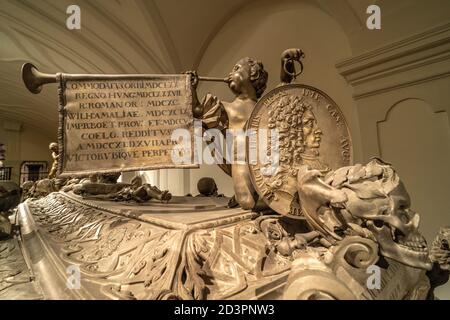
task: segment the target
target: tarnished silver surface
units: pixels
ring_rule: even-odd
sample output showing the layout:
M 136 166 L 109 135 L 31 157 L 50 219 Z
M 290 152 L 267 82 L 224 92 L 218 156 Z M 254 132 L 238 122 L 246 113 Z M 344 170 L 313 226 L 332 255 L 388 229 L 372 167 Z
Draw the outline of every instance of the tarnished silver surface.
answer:
M 30 299 L 34 300 L 39 299 L 45 299 L 38 282 L 36 280 L 32 271 L 27 264 L 22 252 L 19 240 L 16 238 L 12 238 L 0 241 L 0 299 Z
M 281 277 L 286 278 L 289 271 L 290 259 L 268 249 L 265 233 L 260 230 L 252 220 L 260 214 L 240 209 L 226 209 L 227 198 L 209 198 L 175 197 L 171 203 L 121 204 L 107 201 L 87 200 L 72 194 L 59 192 L 37 200 L 24 202 L 20 207 L 21 225 L 29 241 L 25 240 L 25 246 L 32 254 L 32 265 L 43 284 L 44 294 L 51 299 L 219 299 L 232 298 L 238 295 L 244 298 L 253 298 L 256 294 L 264 296 L 273 290 L 272 282 Z M 69 289 L 66 285 L 68 277 L 67 268 L 74 265 L 79 266 L 81 273 L 81 288 Z
M 331 242 L 342 239 L 349 232 L 353 232 L 375 240 L 380 247 L 380 252 L 385 256 L 415 268 L 430 270 L 431 264 L 428 255 L 428 247 L 425 239 L 418 230 L 420 215 L 410 208 L 411 204 L 410 198 L 403 183 L 392 166 L 378 159 L 374 159 L 364 166 L 359 164 L 338 169 L 324 179 L 317 170 L 301 169 L 298 173 L 298 191 L 301 198 L 305 216 L 309 224 Z
M 296 218 L 302 217 L 297 195 L 296 178 L 298 168 L 303 165 L 319 170 L 324 173 L 352 163 L 352 145 L 348 128 L 343 115 L 336 103 L 323 92 L 315 88 L 300 84 L 290 84 L 280 86 L 263 96 L 256 105 L 247 125 L 247 130 L 254 130 L 259 140 L 264 133 L 261 129 L 274 129 L 278 131 L 279 137 L 279 165 L 274 174 L 265 175 L 262 169 L 267 169 L 268 165 L 262 164 L 260 157 L 254 162 L 249 164 L 252 181 L 258 193 L 272 209 L 281 214 Z M 269 151 L 273 155 L 275 151 L 273 145 L 268 145 Z
M 278 215 L 263 215 L 250 211 L 226 208 L 227 198 L 207 197 L 174 197 L 173 202 L 163 205 L 158 202 L 138 204 L 83 199 L 71 193 L 56 192 L 37 200 L 28 200 L 19 206 L 18 221 L 20 225 L 24 250 L 19 255 L 28 265 L 39 293 L 29 286 L 20 290 L 21 297 L 25 299 L 39 298 L 46 299 L 301 299 L 424 299 L 429 286 L 425 271 L 385 257 L 389 265 L 381 268 L 381 289 L 373 290 L 366 288 L 367 268 L 380 260 L 379 244 L 374 240 L 355 234 L 350 234 L 328 247 L 322 245 L 319 233 L 313 230 L 302 220 L 295 220 Z M 76 266 L 80 272 L 80 288 L 68 287 L 71 275 L 70 268 Z M 0 297 L 9 299 L 17 296 L 18 290 L 8 290 Z M 0 270 L 5 268 L 4 260 L 0 260 Z
M 348 236 L 327 251 L 324 247 L 312 248 L 298 252 L 291 267 L 291 271 L 284 289 L 283 299 L 314 300 L 419 300 L 425 299 L 430 286 L 424 270 L 404 265 L 404 264 L 388 258 L 384 259 L 386 266 L 378 267 L 380 271 L 380 281 L 379 286 L 369 287 L 371 273 L 368 268 L 375 267 L 379 258 L 379 248 L 375 241 L 357 236 Z

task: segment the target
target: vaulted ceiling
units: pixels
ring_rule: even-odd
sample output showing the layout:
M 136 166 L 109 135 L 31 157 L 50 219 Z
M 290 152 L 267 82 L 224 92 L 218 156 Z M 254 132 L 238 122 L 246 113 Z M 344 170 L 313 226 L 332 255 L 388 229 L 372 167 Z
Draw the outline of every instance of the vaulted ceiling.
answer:
M 258 6 L 261 0 L 193 0 L 186 1 L 166 0 L 28 0 L 0 0 L 0 119 L 14 120 L 38 129 L 50 137 L 55 136 L 57 124 L 56 87 L 47 87 L 37 96 L 26 91 L 21 79 L 20 69 L 23 62 L 33 62 L 42 72 L 51 73 L 61 72 L 74 73 L 174 73 L 197 68 L 209 43 L 233 15 L 245 6 Z M 290 2 L 307 2 L 320 8 L 338 21 L 347 35 L 355 52 L 369 48 L 364 39 L 365 31 L 366 9 L 368 5 L 376 3 L 383 7 L 384 17 L 394 25 L 400 13 L 411 10 L 411 3 L 417 0 L 299 0 Z M 67 7 L 75 2 L 81 9 L 81 30 L 70 30 L 66 28 Z M 374 37 L 368 39 L 371 44 L 386 40 L 384 34 L 380 40 Z M 421 1 L 424 5 L 431 2 L 442 3 L 446 0 Z M 418 27 L 426 23 L 416 17 Z

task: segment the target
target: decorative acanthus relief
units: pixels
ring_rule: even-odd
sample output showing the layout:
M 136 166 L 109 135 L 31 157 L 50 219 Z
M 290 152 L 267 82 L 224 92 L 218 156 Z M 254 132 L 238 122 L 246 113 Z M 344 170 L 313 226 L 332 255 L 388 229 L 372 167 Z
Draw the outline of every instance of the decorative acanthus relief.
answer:
M 84 283 L 97 288 L 99 294 L 106 298 L 137 299 L 222 299 L 256 295 L 259 288 L 264 288 L 278 277 L 283 284 L 283 292 L 277 298 L 302 299 L 423 299 L 430 294 L 430 264 L 423 238 L 418 231 L 418 215 L 409 208 L 409 198 L 393 168 L 380 160 L 376 159 L 365 166 L 358 165 L 342 168 L 323 178 L 320 171 L 303 168 L 297 176 L 304 219 L 296 219 L 271 213 L 246 215 L 242 212 L 240 220 L 225 218 L 198 224 L 169 223 L 165 220 L 149 220 L 137 213 L 133 215 L 100 207 L 83 199 L 63 193 L 53 193 L 44 198 L 26 202 L 36 222 L 49 235 L 43 238 L 59 256 L 58 264 L 79 264 Z M 432 260 L 442 268 L 446 268 L 448 264 L 448 230 L 443 229 L 432 248 Z M 370 267 L 380 268 L 380 287 L 371 290 L 367 285 L 368 271 Z
M 251 283 L 289 270 L 290 258 L 279 253 L 275 245 L 290 235 L 278 221 L 279 216 L 265 216 L 237 224 L 227 224 L 210 229 L 172 229 L 137 220 L 78 202 L 62 193 L 53 193 L 46 197 L 26 203 L 36 222 L 49 236 L 45 238 L 60 260 L 56 263 L 79 265 L 85 283 L 99 283 L 101 293 L 109 298 L 146 299 L 190 299 L 223 298 L 231 296 L 244 290 Z
M 43 295 L 34 279 L 34 277 L 31 273 L 22 255 L 18 241 L 12 238 L 0 241 L 0 299 L 44 299 Z

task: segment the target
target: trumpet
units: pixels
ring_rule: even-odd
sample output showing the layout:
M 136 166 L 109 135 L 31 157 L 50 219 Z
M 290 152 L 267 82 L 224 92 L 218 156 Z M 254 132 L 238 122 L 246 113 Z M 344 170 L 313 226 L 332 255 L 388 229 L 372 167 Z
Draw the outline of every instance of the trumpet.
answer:
M 21 74 L 22 72 L 22 79 L 27 89 L 32 93 L 37 94 L 41 92 L 43 85 L 50 83 L 58 83 L 58 74 L 51 74 L 40 72 L 37 67 L 30 63 L 25 63 L 22 67 Z M 70 80 L 87 79 L 85 78 L 96 79 L 111 79 L 132 78 L 136 79 L 148 77 L 148 75 L 141 74 L 127 75 L 107 75 L 93 74 L 89 75 L 73 74 L 64 74 L 65 78 Z M 227 83 L 229 82 L 228 78 L 208 77 L 203 77 L 202 76 L 198 77 L 199 82 L 200 81 L 223 82 Z
M 25 85 L 29 91 L 35 94 L 40 93 L 44 84 L 51 83 L 57 83 L 57 74 L 48 74 L 40 72 L 33 64 L 29 63 L 24 63 L 21 70 L 22 75 L 22 79 Z

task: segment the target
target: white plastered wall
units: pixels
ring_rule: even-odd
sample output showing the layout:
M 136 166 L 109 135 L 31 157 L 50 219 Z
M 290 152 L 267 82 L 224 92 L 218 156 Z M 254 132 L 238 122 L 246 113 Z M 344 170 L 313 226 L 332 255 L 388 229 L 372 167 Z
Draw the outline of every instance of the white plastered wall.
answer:
M 354 145 L 355 159 L 360 160 L 360 145 L 358 135 L 359 129 L 352 97 L 352 89 L 339 74 L 335 67 L 335 62 L 351 56 L 350 46 L 343 31 L 337 22 L 319 8 L 306 2 L 276 1 L 258 1 L 257 5 L 253 4 L 245 7 L 234 15 L 223 27 L 212 41 L 201 59 L 198 69 L 200 75 L 224 77 L 228 74 L 236 61 L 243 57 L 250 56 L 262 61 L 269 74 L 269 78 L 267 92 L 279 84 L 280 64 L 280 55 L 286 48 L 300 48 L 307 54 L 304 62 L 305 68 L 304 73 L 298 78 L 297 82 L 314 86 L 324 91 L 335 100 L 342 110 L 349 125 Z M 219 192 L 230 195 L 234 193 L 231 179 L 216 166 L 202 165 L 199 169 L 191 170 L 190 177 L 190 192 L 197 195 L 196 184 L 199 178 L 206 176 L 214 177 L 219 187 Z M 224 84 L 200 83 L 199 88 L 199 94 L 200 98 L 209 91 L 225 101 L 229 101 L 234 98 L 229 89 Z
M 48 146 L 52 139 L 45 135 L 40 130 L 28 126 L 16 121 L 0 119 L 0 142 L 5 144 L 6 154 L 5 152 L 6 160 L 4 162 L 4 166 L 13 166 L 11 180 L 19 184 L 20 172 L 20 167 L 23 161 L 47 161 L 49 168 L 52 163 L 50 150 L 48 150 Z
M 430 245 L 439 231 L 439 226 L 450 226 L 450 90 L 450 23 L 446 23 L 409 36 L 341 62 L 336 66 L 354 89 L 354 96 L 359 120 L 363 160 L 367 161 L 370 157 L 378 156 L 393 164 L 404 183 L 411 197 L 411 208 L 421 214 L 420 230 Z M 437 295 L 444 299 L 450 299 L 450 283 L 437 289 Z

